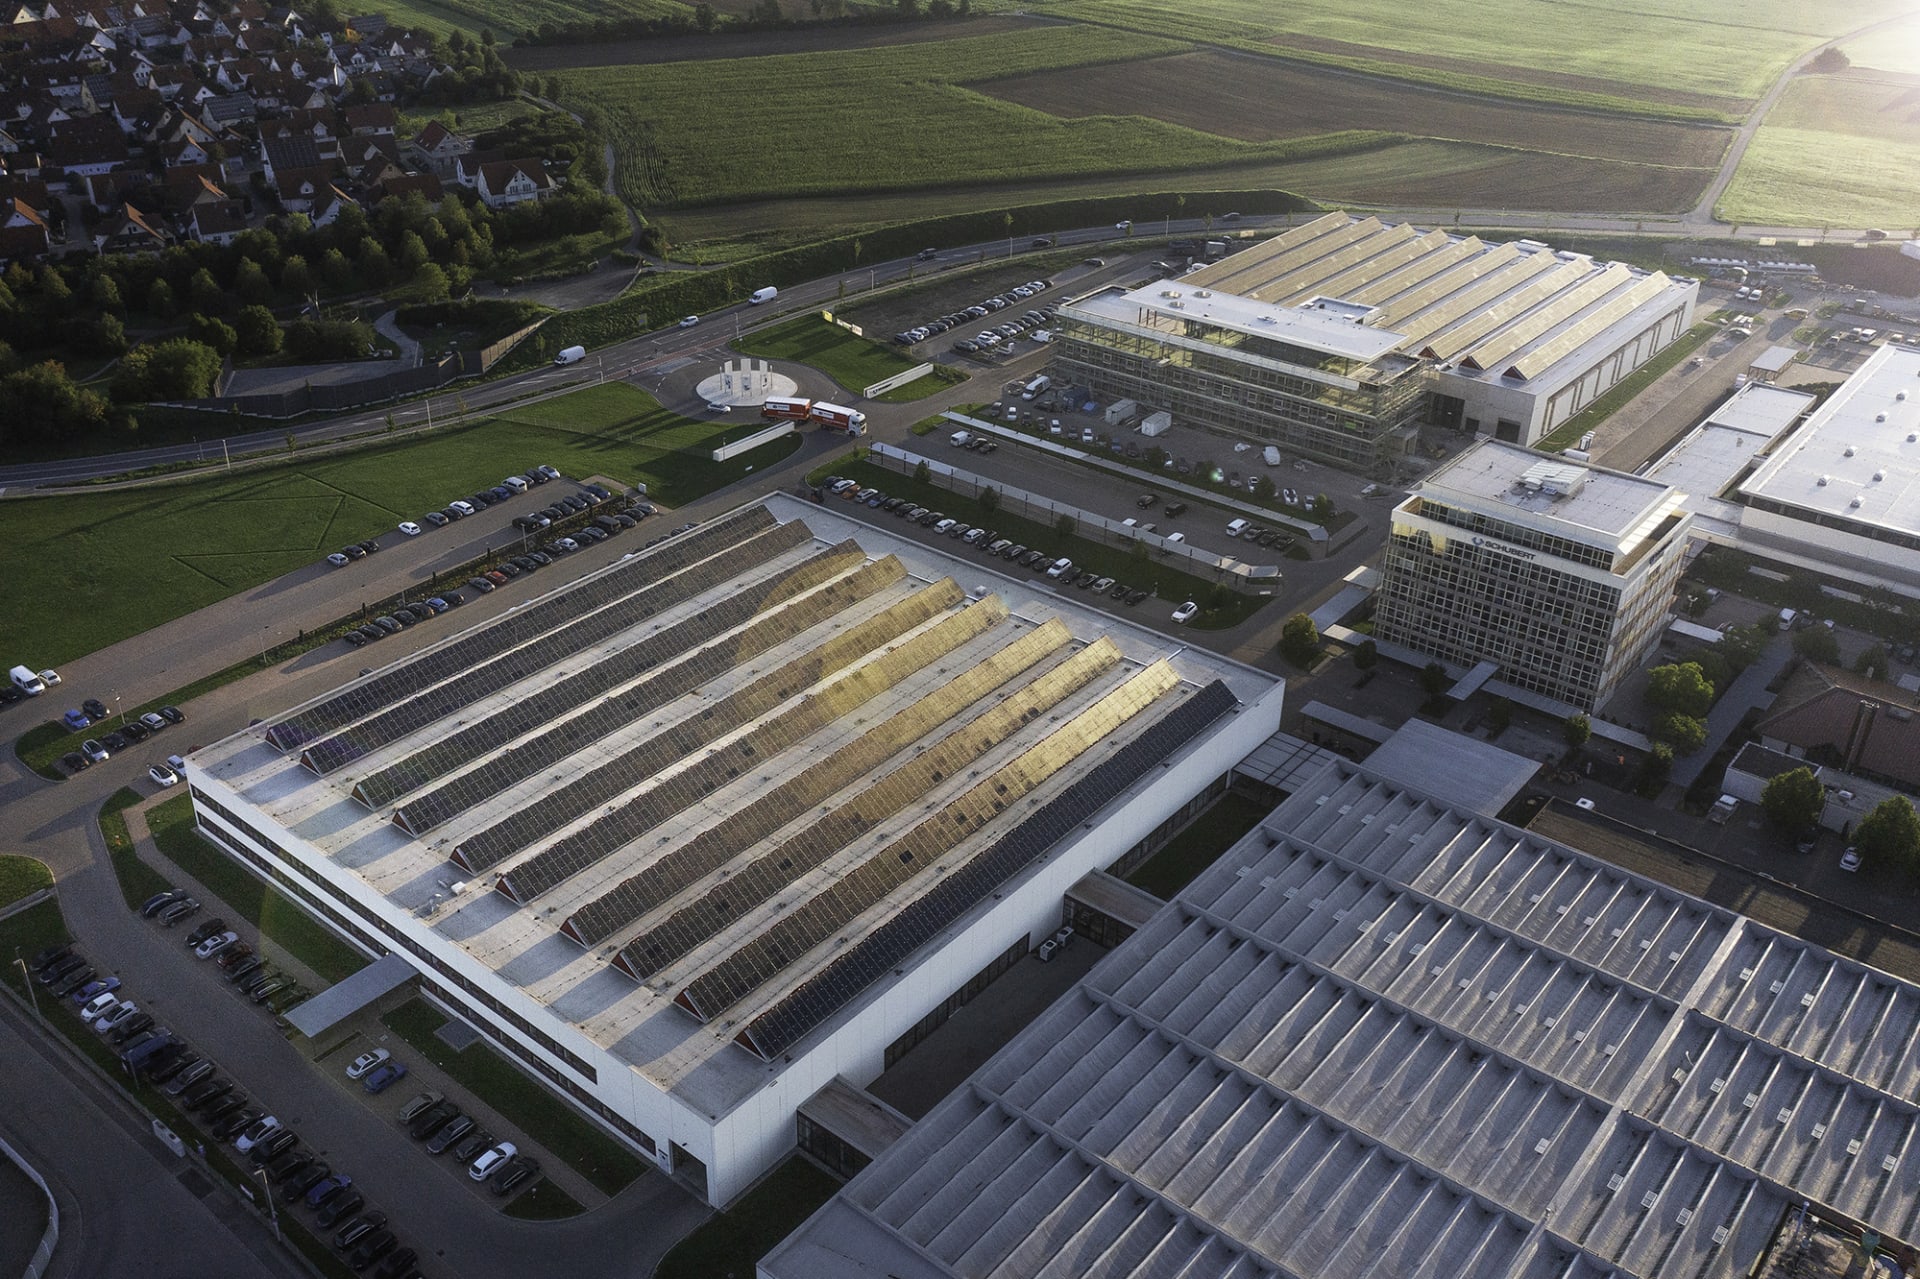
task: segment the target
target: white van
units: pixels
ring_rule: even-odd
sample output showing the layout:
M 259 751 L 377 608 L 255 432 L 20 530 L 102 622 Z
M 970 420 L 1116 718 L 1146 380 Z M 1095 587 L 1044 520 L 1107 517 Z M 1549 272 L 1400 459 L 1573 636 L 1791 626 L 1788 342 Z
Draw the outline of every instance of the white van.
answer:
M 970 432 L 963 430 L 952 433 L 950 437 L 951 446 L 964 447 L 971 442 L 972 436 Z
M 1022 399 L 1031 400 L 1048 389 L 1051 385 L 1051 378 L 1045 374 L 1034 377 L 1022 390 Z
M 10 678 L 15 687 L 28 696 L 37 696 L 46 691 L 46 684 L 39 675 L 27 666 L 17 665 L 10 670 Z
M 1230 537 L 1239 537 L 1249 524 L 1249 520 L 1242 518 L 1236 518 L 1228 523 L 1225 532 Z
M 586 352 L 585 346 L 575 345 L 562 349 L 553 360 L 553 365 L 560 366 L 571 365 L 584 359 Z
M 767 286 L 756 290 L 750 296 L 748 300 L 750 305 L 759 305 L 772 300 L 777 296 L 777 289 L 771 286 Z

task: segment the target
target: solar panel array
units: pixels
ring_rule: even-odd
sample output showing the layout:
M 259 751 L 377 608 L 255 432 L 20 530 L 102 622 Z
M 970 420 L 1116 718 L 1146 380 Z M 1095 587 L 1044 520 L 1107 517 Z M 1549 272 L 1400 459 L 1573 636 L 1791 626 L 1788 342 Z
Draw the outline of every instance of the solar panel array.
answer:
M 761 986 L 777 979 L 784 969 L 916 877 L 930 872 L 960 841 L 1081 758 L 1114 731 L 1177 686 L 1178 679 L 1164 659 L 1141 670 L 1040 741 L 1002 765 L 861 862 L 846 869 L 837 878 L 688 983 L 675 1000 L 709 1022 Z
M 728 743 L 515 865 L 502 876 L 498 889 L 518 902 L 526 903 L 613 854 L 668 819 L 700 802 L 741 775 L 804 741 L 829 724 L 879 696 L 916 671 L 928 667 L 1007 618 L 1006 605 L 990 596 L 851 670 Z
M 858 794 L 716 884 L 622 948 L 619 967 L 639 979 L 699 947 L 761 903 L 777 899 L 801 879 L 886 820 L 924 798 L 945 779 L 961 775 L 991 749 L 1011 739 L 1025 725 L 1043 715 L 1118 663 L 1121 654 L 1104 638 L 1044 674 L 982 716 L 861 790 Z M 691 869 L 682 858 L 680 873 Z
M 565 722 L 570 714 L 774 607 L 851 569 L 866 557 L 850 540 L 812 557 L 787 572 L 741 586 L 718 606 L 706 609 L 548 684 L 531 691 L 363 777 L 354 787 L 355 798 L 375 809 L 459 770 L 504 745 L 535 730 L 549 729 L 507 757 L 522 766 L 514 781 L 556 759 L 535 749 L 547 736 L 577 738 L 578 726 Z M 451 817 L 477 796 L 473 787 L 456 783 L 406 805 L 399 824 L 417 835 Z M 752 566 L 722 565 L 720 561 L 734 558 L 732 552 L 708 563 L 716 570 L 707 585 L 725 580 Z M 668 605 L 663 601 L 650 611 L 656 613 Z M 687 599 L 676 591 L 674 605 Z M 522 753 L 535 762 L 523 763 Z M 611 637 L 599 634 L 596 643 Z
M 562 925 L 562 931 L 584 945 L 594 945 L 641 918 L 705 875 L 715 872 L 743 851 L 869 773 L 905 746 L 937 730 L 967 707 L 1008 680 L 1063 648 L 1072 638 L 1061 621 L 1051 619 L 960 674 L 927 697 L 874 726 L 820 762 L 796 774 L 687 841 L 665 852 L 659 859 L 580 908 Z M 636 978 L 645 973 L 622 964 Z
M 332 736 L 308 745 L 301 762 L 323 776 L 553 665 L 566 660 L 678 604 L 694 598 L 729 577 L 748 570 L 812 540 L 806 526 L 795 521 L 705 561 L 694 564 L 646 589 L 620 598 L 595 601 L 606 605 L 486 662 L 451 675 Z M 576 599 L 573 590 L 559 598 Z
M 646 741 L 598 764 L 572 783 L 549 791 L 504 819 L 461 840 L 451 857 L 472 873 L 489 868 L 535 844 L 697 750 L 772 709 L 781 702 L 917 626 L 965 597 L 950 579 L 943 579 L 843 632 L 823 639 L 816 647 L 748 683 L 724 699 L 701 707 L 693 717 L 662 729 Z M 733 645 L 706 650 L 668 674 L 688 693 L 735 670 L 741 658 Z M 815 596 L 800 602 L 793 611 L 804 610 Z M 787 639 L 807 628 L 793 628 Z
M 1238 703 L 1224 684 L 1216 680 L 1185 700 L 994 843 L 991 848 L 945 876 L 753 1020 L 737 1039 L 765 1060 L 775 1060 L 899 964 L 1129 788 L 1156 765 L 1172 757 Z
M 1492 368 L 1615 290 L 1630 285 L 1635 277 L 1632 269 L 1621 263 L 1615 263 L 1585 277 L 1571 288 L 1562 291 L 1518 319 L 1511 325 L 1487 338 L 1462 357 L 1462 363 L 1481 368 Z
M 629 561 L 616 564 L 562 594 L 513 613 L 399 667 L 296 712 L 269 728 L 266 739 L 281 750 L 295 750 L 337 729 L 533 639 L 547 631 L 574 621 L 584 611 L 632 593 L 638 584 L 664 577 L 716 552 L 775 527 L 773 515 L 763 506 L 756 506 L 689 533 Z

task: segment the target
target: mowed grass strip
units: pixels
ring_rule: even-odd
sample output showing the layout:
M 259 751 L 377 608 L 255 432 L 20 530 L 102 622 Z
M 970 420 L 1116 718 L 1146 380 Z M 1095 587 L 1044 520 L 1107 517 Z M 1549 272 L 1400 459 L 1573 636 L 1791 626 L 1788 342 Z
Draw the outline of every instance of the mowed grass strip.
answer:
M 915 366 L 916 362 L 905 358 L 886 346 L 855 334 L 813 312 L 748 336 L 734 344 L 744 354 L 804 363 L 832 377 L 837 383 L 855 393 Z
M 744 464 L 760 469 L 799 446 L 783 440 L 726 463 L 713 464 L 708 452 L 738 428 L 682 418 L 636 388 L 610 382 L 446 434 L 253 472 L 117 492 L 75 494 L 0 502 L 0 575 L 13 599 L 38 601 L 36 607 L 0 609 L 0 651 L 20 654 L 37 666 L 61 664 L 304 566 L 325 574 L 324 556 L 345 542 L 391 533 L 396 524 L 531 465 L 552 464 L 570 476 L 604 475 L 623 484 L 645 483 L 658 499 L 677 506 L 740 478 Z
M 1305 142 L 1246 143 L 1133 115 L 1066 121 L 963 87 L 971 81 L 1105 62 L 1122 62 L 1185 50 L 1183 43 L 1099 28 L 1051 26 L 1027 31 L 871 49 L 562 71 L 567 106 L 595 105 L 605 111 L 618 157 L 617 175 L 627 199 L 651 210 L 749 199 L 1069 177 L 1089 174 L 1171 172 L 1294 154 Z
M 53 885 L 53 876 L 46 864 L 34 858 L 11 854 L 0 854 L 0 908 L 9 905 Z

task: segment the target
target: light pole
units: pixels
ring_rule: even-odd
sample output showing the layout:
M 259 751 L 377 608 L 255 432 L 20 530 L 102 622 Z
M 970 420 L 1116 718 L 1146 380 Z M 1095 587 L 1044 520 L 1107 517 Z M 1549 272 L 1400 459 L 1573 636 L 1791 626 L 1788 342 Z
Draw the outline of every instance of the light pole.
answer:
M 23 984 L 28 992 L 35 1016 L 39 1016 L 37 1001 L 37 995 L 33 990 L 33 982 L 27 966 L 19 953 L 19 949 L 16 945 L 14 963 L 22 972 Z
M 271 1185 L 268 1179 L 266 1167 L 255 1167 L 250 1175 L 260 1181 L 262 1192 L 268 1207 L 268 1213 L 277 1243 L 284 1243 L 277 1216 L 277 1207 L 274 1202 Z

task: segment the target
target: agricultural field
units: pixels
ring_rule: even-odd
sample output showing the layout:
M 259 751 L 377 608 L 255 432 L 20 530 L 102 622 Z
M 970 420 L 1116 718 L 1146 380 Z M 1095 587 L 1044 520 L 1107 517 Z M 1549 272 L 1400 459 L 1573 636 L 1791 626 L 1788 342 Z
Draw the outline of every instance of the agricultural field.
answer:
M 1020 0 L 1019 8 L 1152 33 L 1275 50 L 1470 88 L 1475 80 L 1505 81 L 1520 95 L 1593 93 L 1646 105 L 1686 106 L 1674 93 L 1715 101 L 1714 110 L 1738 112 L 1760 95 L 1789 61 L 1821 41 L 1907 10 L 1904 0 L 1851 0 L 1812 6 L 1793 0 L 1760 0 L 1735 6 L 1719 0 L 1591 0 L 1583 4 L 1550 0 L 1504 0 L 1496 7 L 1479 0 L 1435 0 L 1412 6 L 1393 0 L 1305 0 L 1278 6 L 1262 0 L 1190 0 L 1175 7 L 1148 0 Z
M 1851 71 L 1841 75 L 1802 76 L 1789 87 L 1754 138 L 1716 211 L 1723 220 L 1747 223 L 1912 229 L 1916 218 L 1912 176 L 1920 168 L 1920 80 L 1874 72 Z
M 779 441 L 721 465 L 706 456 L 724 437 L 758 427 L 721 427 L 680 417 L 625 383 L 610 383 L 512 410 L 468 428 L 426 439 L 253 472 L 121 492 L 21 499 L 0 504 L 0 536 L 8 548 L 0 569 L 15 596 L 56 602 L 44 610 L 0 610 L 0 651 L 33 652 L 37 663 L 55 666 L 323 558 L 339 544 L 391 531 L 396 523 L 519 468 L 546 462 L 573 476 L 600 474 L 628 484 L 644 481 L 657 499 L 677 506 L 739 478 L 742 464 L 761 469 L 797 448 L 796 440 Z
M 528 29 L 546 23 L 560 24 L 599 19 L 653 18 L 692 8 L 675 0 L 594 0 L 592 4 L 570 0 L 389 0 L 380 7 L 393 24 L 416 25 L 444 33 L 457 28 L 473 36 L 490 29 L 503 46 Z
M 1342 130 L 1362 130 L 1487 144 L 1548 153 L 1696 169 L 1704 186 L 1732 138 L 1727 128 L 1625 117 L 1598 120 L 1591 113 L 1400 86 L 1390 88 L 1349 75 L 1274 60 L 1260 61 L 1213 52 L 1197 52 L 992 81 L 974 86 L 994 96 L 1056 116 L 1074 118 L 1142 112 L 1165 122 L 1254 142 L 1311 136 Z
M 623 195 L 644 209 L 802 196 L 1040 179 L 1064 181 L 1086 174 L 1160 174 L 1281 158 L 1356 142 L 1318 139 L 1250 143 L 1134 116 L 1066 120 L 975 92 L 965 84 L 991 77 L 1149 58 L 1186 49 L 1175 42 L 1097 28 L 1052 26 L 1027 31 L 863 50 L 560 72 L 566 106 L 600 106 L 610 120 Z
M 1879 70 L 1899 74 L 1920 76 L 1920 17 L 1908 21 L 1891 25 L 1859 40 L 1843 44 L 1839 47 L 1856 68 Z

